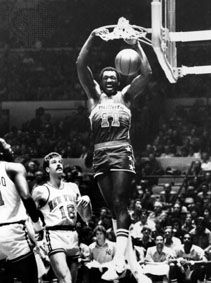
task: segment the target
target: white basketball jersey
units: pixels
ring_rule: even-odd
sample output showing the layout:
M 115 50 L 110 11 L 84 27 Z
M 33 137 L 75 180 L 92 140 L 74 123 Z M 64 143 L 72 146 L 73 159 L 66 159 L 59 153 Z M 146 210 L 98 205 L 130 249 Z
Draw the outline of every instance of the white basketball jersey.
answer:
M 6 172 L 5 166 L 5 162 L 1 161 L 0 162 L 0 224 L 17 222 L 22 220 L 26 220 L 27 216 L 25 208 L 17 190 L 14 183 L 12 181 L 8 176 Z
M 40 209 L 44 216 L 46 227 L 50 227 L 64 225 L 68 225 L 75 226 L 77 219 L 77 199 L 81 196 L 78 187 L 75 183 L 67 182 L 69 183 L 63 182 L 61 184 L 61 188 L 56 188 L 49 184 L 45 184 L 34 189 L 33 195 L 36 194 L 36 190 L 40 191 L 49 190 L 49 197 L 46 204 Z

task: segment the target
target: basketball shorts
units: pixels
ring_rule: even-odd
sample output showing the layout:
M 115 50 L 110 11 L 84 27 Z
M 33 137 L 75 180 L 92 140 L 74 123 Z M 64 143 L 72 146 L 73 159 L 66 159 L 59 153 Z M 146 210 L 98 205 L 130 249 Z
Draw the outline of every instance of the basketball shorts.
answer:
M 64 252 L 67 256 L 71 256 L 73 258 L 78 258 L 79 256 L 79 244 L 78 235 L 77 231 L 57 230 L 48 230 L 47 228 L 46 235 L 46 247 L 48 255 L 50 256 L 53 254 L 60 252 Z
M 113 171 L 126 171 L 128 172 L 135 173 L 135 161 L 132 146 L 129 144 L 125 145 L 121 145 L 112 147 L 113 146 L 99 148 L 95 149 L 93 159 L 93 163 L 94 175 L 95 177 L 101 174 L 108 173 L 106 172 Z
M 19 222 L 21 223 L 16 223 L 4 225 L 0 226 L 0 258 L 6 258 L 7 260 L 11 260 L 20 259 L 27 255 L 33 251 L 33 246 L 29 238 L 25 224 L 25 222 Z

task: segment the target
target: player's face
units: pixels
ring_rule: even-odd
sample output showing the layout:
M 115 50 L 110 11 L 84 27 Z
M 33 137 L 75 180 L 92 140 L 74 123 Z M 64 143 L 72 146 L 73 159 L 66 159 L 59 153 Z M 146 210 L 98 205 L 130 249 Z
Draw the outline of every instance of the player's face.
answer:
M 46 168 L 48 173 L 51 175 L 63 175 L 63 162 L 62 158 L 58 157 L 53 157 L 53 158 L 49 160 L 49 166 Z
M 103 90 L 108 96 L 116 94 L 117 90 L 119 84 L 117 75 L 115 71 L 104 71 L 103 75 L 102 76 L 102 81 L 101 86 Z

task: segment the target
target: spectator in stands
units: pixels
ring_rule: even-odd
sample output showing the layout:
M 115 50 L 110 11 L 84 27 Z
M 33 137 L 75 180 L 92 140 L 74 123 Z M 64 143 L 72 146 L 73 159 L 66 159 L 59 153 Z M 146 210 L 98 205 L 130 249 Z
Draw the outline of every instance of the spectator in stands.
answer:
M 181 240 L 184 234 L 182 230 L 182 220 L 179 218 L 174 218 L 173 217 L 172 222 L 173 236 L 179 238 Z
M 108 282 L 101 279 L 102 274 L 102 270 L 101 266 L 105 263 L 112 261 L 113 258 L 115 254 L 115 243 L 108 240 L 106 234 L 106 230 L 102 225 L 98 225 L 94 230 L 94 234 L 96 239 L 93 243 L 89 245 L 90 253 L 90 259 L 92 262 L 88 265 L 91 269 L 90 270 L 90 282 L 101 283 L 106 282 Z
M 43 170 L 39 169 L 41 170 L 38 169 L 35 173 L 34 175 L 34 179 L 31 183 L 30 181 L 30 187 L 32 191 L 35 187 L 43 184 L 45 180 L 45 176 L 44 175 Z
M 154 200 L 152 196 L 153 195 L 152 191 L 152 187 L 151 186 L 147 186 L 149 187 L 145 188 L 141 201 L 141 203 L 143 208 L 149 210 L 147 211 L 152 211 L 154 207 Z
M 164 148 L 164 150 L 162 154 L 161 153 L 161 158 L 167 158 L 174 157 L 175 156 L 171 149 L 172 148 L 168 145 L 165 145 Z
M 211 232 L 211 211 L 210 207 L 206 207 L 203 209 L 203 213 L 202 214 L 204 218 L 205 222 L 205 227 L 209 229 Z
M 155 154 L 156 153 L 153 152 L 149 153 L 148 158 L 143 165 L 143 170 L 145 173 L 145 175 L 160 175 L 164 173 L 164 172 L 159 161 L 156 159 Z
M 139 221 L 141 216 L 142 210 L 142 205 L 141 200 L 142 199 L 138 198 L 134 200 L 132 212 L 130 213 L 131 217 L 132 223 L 135 223 Z
M 174 250 L 179 246 L 181 245 L 181 240 L 178 238 L 174 236 L 173 235 L 173 227 L 171 226 L 166 226 L 164 230 L 164 245 L 169 248 L 173 250 Z
M 155 239 L 155 243 L 156 245 L 147 249 L 146 257 L 145 260 L 146 264 L 154 263 L 158 264 L 159 263 L 164 264 L 168 264 L 169 260 L 175 258 L 175 254 L 174 251 L 164 246 L 164 239 L 162 235 L 157 235 Z M 168 279 L 167 279 L 169 271 L 169 268 L 165 268 L 165 269 L 162 275 L 161 274 L 159 269 L 159 275 L 157 275 L 157 267 L 155 271 L 152 264 L 149 269 L 147 269 L 146 275 L 150 277 L 154 283 L 154 281 L 157 281 L 168 282 Z M 161 264 L 160 269 L 162 266 Z
M 191 235 L 193 240 L 193 244 L 197 245 L 203 249 L 207 248 L 210 244 L 211 246 L 211 232 L 207 227 L 206 229 L 206 225 L 204 217 L 199 216 L 196 220 L 196 227 L 194 228 L 190 231 L 190 235 Z
M 146 252 L 149 247 L 155 246 L 155 242 L 153 238 L 152 237 L 152 230 L 146 225 L 145 227 L 144 225 L 141 231 L 141 233 L 142 237 L 133 238 L 133 244 L 136 246 L 145 248 L 144 249 L 144 256 L 146 256 Z
M 201 167 L 202 171 L 211 171 L 211 165 L 210 156 L 208 152 L 202 152 L 201 157 Z
M 153 211 L 149 214 L 148 220 L 151 220 L 155 222 L 155 223 L 157 222 L 164 223 L 164 221 L 165 221 L 167 217 L 167 213 L 164 211 L 162 203 L 159 201 L 155 201 L 154 203 L 154 207 Z
M 185 278 L 188 282 L 195 283 L 200 282 L 197 280 L 203 281 L 205 276 L 206 271 L 205 266 L 201 261 L 206 262 L 207 260 L 205 256 L 205 253 L 203 249 L 197 245 L 193 244 L 193 242 L 191 234 L 187 233 L 186 233 L 183 238 L 183 244 L 181 245 L 175 250 L 177 259 L 181 267 L 181 271 L 183 275 L 184 274 Z M 197 261 L 199 264 L 196 265 Z
M 197 196 L 196 192 L 195 191 L 195 187 L 192 185 L 187 185 L 187 187 L 184 193 L 181 194 L 181 198 L 180 198 L 182 202 L 185 206 L 189 206 L 195 204 Z
M 185 218 L 186 214 L 188 211 L 186 207 L 187 206 L 182 205 L 180 201 L 181 200 L 177 200 L 170 211 L 169 216 L 168 214 L 168 218 L 171 222 L 170 218 L 173 219 L 180 219 L 182 222 Z
M 203 200 L 208 199 L 209 202 L 211 199 L 211 192 L 207 183 L 203 183 L 199 189 L 200 191 L 198 192 L 197 196 L 201 201 L 205 201 Z
M 195 228 L 195 225 L 192 218 L 191 213 L 187 213 L 186 216 L 184 224 L 183 223 L 181 230 L 182 228 L 183 233 L 188 233 L 193 229 Z
M 171 208 L 175 201 L 177 196 L 177 193 L 176 192 L 172 190 L 172 185 L 171 183 L 168 183 L 164 184 L 163 188 L 165 189 L 160 192 L 160 201 L 162 202 L 163 206 L 164 209 L 168 209 Z
M 155 231 L 155 222 L 151 220 L 148 219 L 148 211 L 146 210 L 142 210 L 140 217 L 140 220 L 134 224 L 133 223 L 130 227 L 130 232 L 132 237 L 135 238 L 141 239 L 142 237 L 142 232 L 141 232 L 144 226 L 148 226 L 152 231 Z

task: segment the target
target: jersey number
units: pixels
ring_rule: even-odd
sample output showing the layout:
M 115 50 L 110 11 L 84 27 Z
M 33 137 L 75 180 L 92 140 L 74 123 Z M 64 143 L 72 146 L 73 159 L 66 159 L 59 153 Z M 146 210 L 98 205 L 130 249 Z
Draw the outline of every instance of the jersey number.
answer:
M 118 113 L 113 113 L 110 115 L 106 114 L 108 113 L 103 113 L 101 117 L 102 118 L 101 125 L 102 128 L 106 128 L 110 126 L 109 117 L 113 118 L 112 119 L 111 126 L 114 127 L 118 127 L 120 126 L 119 115 Z
M 68 205 L 66 206 L 68 215 L 70 218 L 74 218 L 75 216 L 75 211 L 74 206 L 70 204 L 71 205 Z M 64 206 L 62 206 L 59 208 L 61 213 L 62 219 L 65 219 L 66 217 Z

